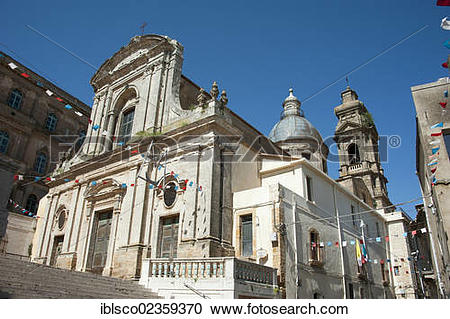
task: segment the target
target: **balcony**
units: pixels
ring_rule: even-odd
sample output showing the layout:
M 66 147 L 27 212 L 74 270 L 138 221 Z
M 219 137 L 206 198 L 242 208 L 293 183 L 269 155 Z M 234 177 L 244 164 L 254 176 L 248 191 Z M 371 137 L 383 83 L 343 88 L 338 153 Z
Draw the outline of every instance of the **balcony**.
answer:
M 233 257 L 219 257 L 215 258 L 193 259 L 189 258 L 184 259 L 180 258 L 176 259 L 144 259 L 140 283 L 163 296 L 170 298 L 188 298 L 197 295 L 204 295 L 214 298 L 234 298 L 245 297 L 278 298 L 277 273 L 277 269 L 258 264 L 237 259 Z

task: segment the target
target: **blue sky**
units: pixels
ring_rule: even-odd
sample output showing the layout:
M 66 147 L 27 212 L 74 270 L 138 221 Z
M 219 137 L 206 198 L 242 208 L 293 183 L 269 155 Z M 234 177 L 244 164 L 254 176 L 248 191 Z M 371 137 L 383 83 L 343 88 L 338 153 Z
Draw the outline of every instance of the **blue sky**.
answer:
M 411 86 L 434 81 L 449 74 L 441 66 L 450 51 L 441 44 L 450 38 L 450 33 L 440 29 L 440 20 L 450 13 L 449 7 L 437 7 L 434 0 L 324 1 L 125 1 L 119 2 L 103 1 L 18 1 L 2 0 L 2 10 L 0 48 L 24 64 L 90 105 L 94 93 L 88 82 L 95 70 L 29 29 L 26 25 L 33 27 L 97 67 L 139 32 L 139 27 L 145 20 L 148 24 L 146 32 L 166 35 L 181 42 L 185 46 L 183 73 L 208 91 L 213 80 L 218 81 L 220 89 L 226 88 L 230 101 L 228 106 L 266 135 L 279 118 L 282 102 L 287 95 L 289 87 L 293 87 L 297 97 L 302 100 L 424 26 L 428 27 L 349 76 L 350 84 L 373 115 L 380 135 L 399 135 L 403 141 L 399 148 L 389 150 L 389 162 L 382 164 L 389 182 L 388 187 L 391 200 L 396 203 L 419 197 L 420 191 L 415 171 L 415 113 L 410 90 Z M 307 118 L 315 125 L 324 138 L 333 134 L 337 121 L 333 110 L 340 102 L 340 93 L 345 86 L 344 79 L 301 105 Z M 332 177 L 337 177 L 337 164 L 329 164 L 329 172 Z M 413 204 L 403 207 L 409 213 L 414 213 Z

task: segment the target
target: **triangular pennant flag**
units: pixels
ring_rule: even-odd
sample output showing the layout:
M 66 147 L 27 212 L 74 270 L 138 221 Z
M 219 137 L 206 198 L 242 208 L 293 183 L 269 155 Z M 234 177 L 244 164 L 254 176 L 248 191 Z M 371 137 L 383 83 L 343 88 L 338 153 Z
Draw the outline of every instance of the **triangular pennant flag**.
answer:
M 429 128 L 432 128 L 430 129 L 441 127 L 442 129 L 443 125 L 443 122 L 439 122 L 441 123 L 437 123 Z
M 84 115 L 82 113 L 78 111 L 74 111 L 75 114 L 79 116 L 80 116 Z
M 53 92 L 47 89 L 45 92 L 48 96 L 52 96 L 53 94 Z
M 98 126 L 97 124 L 93 126 L 93 128 L 96 132 L 99 128 L 99 124 Z
M 93 186 L 97 185 L 97 182 L 96 181 L 92 181 L 91 185 L 92 183 L 92 187 Z
M 412 236 L 415 236 L 417 232 L 418 231 L 414 230 L 411 232 Z
M 429 144 L 433 145 L 440 144 L 440 140 L 432 140 Z
M 432 154 L 435 154 L 439 151 L 440 147 L 434 147 L 436 148 L 432 148 Z
M 66 104 L 65 107 L 65 109 L 69 110 L 72 109 L 72 106 L 68 104 Z
M 351 245 L 355 245 L 355 240 L 351 240 L 350 243 Z
M 436 172 L 437 168 L 435 167 L 431 169 L 431 173 L 435 174 L 434 173 Z
M 441 28 L 444 30 L 450 31 L 450 21 L 446 19 L 448 18 L 446 17 L 442 19 L 441 22 Z
M 432 138 L 434 135 L 434 137 L 439 136 L 443 135 L 442 134 L 442 132 L 437 132 L 435 133 L 431 133 Z
M 447 102 L 439 102 L 439 104 L 440 104 L 442 108 L 446 108 Z
M 327 246 L 331 246 L 333 244 L 330 242 L 331 241 L 327 242 Z
M 378 264 L 378 260 L 376 259 L 374 259 L 373 262 L 374 264 Z
M 439 162 L 436 160 L 434 160 L 426 165 L 431 166 L 438 164 L 437 163 Z
M 343 240 L 345 241 L 342 241 L 342 247 L 346 247 L 347 245 L 347 241 Z
M 385 241 L 388 242 L 389 240 L 389 236 L 385 236 Z
M 320 248 L 322 248 L 324 247 L 324 242 L 320 242 L 320 246 L 319 244 Z
M 61 102 L 63 101 L 63 99 L 59 97 L 56 97 L 56 101 L 57 100 Z
M 335 243 L 336 248 L 337 247 L 339 247 L 339 242 L 337 240 Z
M 21 76 L 26 77 L 24 78 L 28 78 L 31 76 L 26 73 L 24 71 L 22 74 L 21 72 Z
M 444 97 L 448 97 L 448 90 L 445 90 L 444 93 Z
M 103 137 L 104 136 L 107 136 L 108 132 L 106 130 L 102 132 Z
M 376 242 L 381 242 L 381 237 L 376 237 Z
M 442 67 L 447 68 L 448 68 L 448 62 L 444 62 L 443 64 L 442 62 Z
M 439 6 L 450 6 L 450 0 L 437 0 L 437 1 L 436 5 Z
M 151 183 L 149 186 L 149 189 L 153 189 L 154 187 L 153 183 L 152 185 Z
M 426 228 L 422 228 L 421 231 L 422 233 L 426 233 L 427 231 L 427 229 Z
M 37 86 L 42 87 L 43 87 L 43 84 L 39 81 L 37 81 L 36 84 Z
M 17 68 L 17 64 L 16 66 L 15 64 L 11 62 L 11 63 L 8 64 L 8 66 L 12 69 L 16 69 Z

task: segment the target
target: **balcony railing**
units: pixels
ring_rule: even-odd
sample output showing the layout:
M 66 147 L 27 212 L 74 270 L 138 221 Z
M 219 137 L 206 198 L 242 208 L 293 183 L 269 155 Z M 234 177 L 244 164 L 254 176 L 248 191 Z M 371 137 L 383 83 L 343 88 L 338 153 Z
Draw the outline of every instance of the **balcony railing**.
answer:
M 182 278 L 197 279 L 220 278 L 227 278 L 271 285 L 277 285 L 277 269 L 245 261 L 232 257 L 224 257 L 222 258 L 186 259 L 150 259 L 144 260 L 144 268 L 148 262 L 148 268 L 144 270 L 143 275 L 147 275 L 145 272 L 148 271 L 149 278 Z

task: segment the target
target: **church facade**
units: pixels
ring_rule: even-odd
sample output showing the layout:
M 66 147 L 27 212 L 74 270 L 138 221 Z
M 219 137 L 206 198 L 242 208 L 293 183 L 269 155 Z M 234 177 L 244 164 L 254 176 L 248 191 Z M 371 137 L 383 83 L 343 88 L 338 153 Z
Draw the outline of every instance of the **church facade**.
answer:
M 384 207 L 388 200 L 365 187 L 366 200 L 327 175 L 327 149 L 319 133 L 304 116 L 300 102 L 291 92 L 284 102 L 282 119 L 266 137 L 227 107 L 228 97 L 214 82 L 208 93 L 182 74 L 183 46 L 178 42 L 162 35 L 136 36 L 102 65 L 91 80 L 95 95 L 86 142 L 75 156 L 66 160 L 48 184 L 50 191 L 39 205 L 37 230 L 33 246 L 33 261 L 58 267 L 135 280 L 164 297 L 171 298 L 198 296 L 214 298 L 393 298 L 392 273 L 389 268 L 390 254 L 387 243 L 376 242 L 368 238 L 388 236 L 384 210 L 375 209 L 374 200 Z M 381 169 L 375 165 L 376 185 L 386 185 Z

